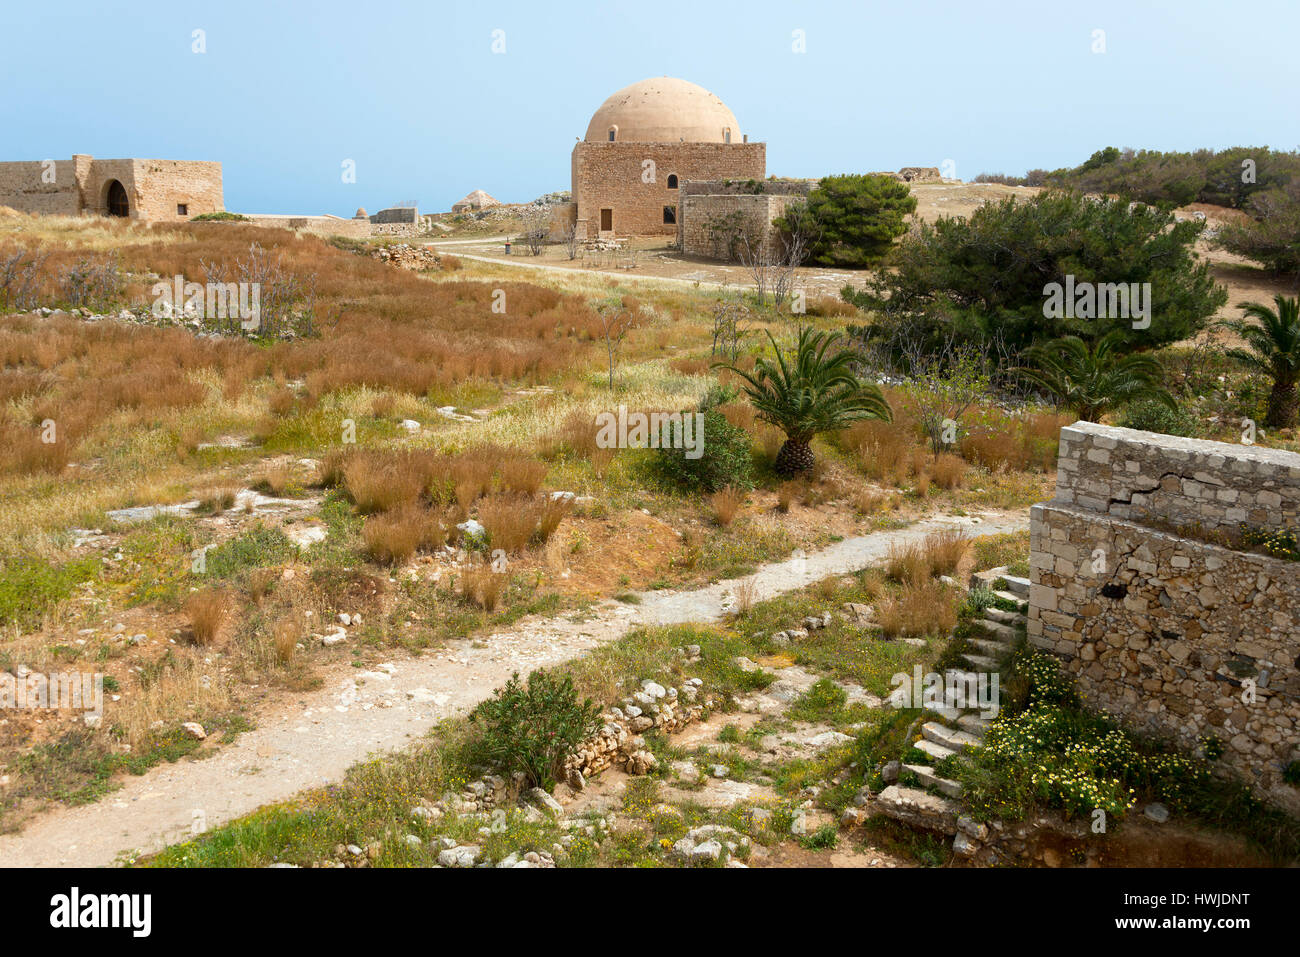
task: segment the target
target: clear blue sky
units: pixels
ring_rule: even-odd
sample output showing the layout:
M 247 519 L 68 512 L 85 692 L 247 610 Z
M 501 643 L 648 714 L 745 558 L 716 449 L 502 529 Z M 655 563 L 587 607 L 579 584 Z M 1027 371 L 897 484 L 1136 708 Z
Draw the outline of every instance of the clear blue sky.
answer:
M 715 91 L 731 108 L 751 140 L 766 141 L 769 174 L 806 176 L 954 163 L 957 176 L 1074 165 L 1105 145 L 1160 149 L 1257 145 L 1300 148 L 1300 4 L 1295 0 L 1127 2 L 771 2 L 640 0 L 421 2 L 310 2 L 23 2 L 3 0 L 0 15 L 0 159 L 65 158 L 73 154 L 219 160 L 223 165 L 226 207 L 235 211 L 340 214 L 414 198 L 427 211 L 444 210 L 471 189 L 482 188 L 504 201 L 523 201 L 569 185 L 571 147 L 604 97 L 625 85 L 656 74 L 683 77 Z M 340 182 L 343 160 L 356 161 L 357 183 Z M 505 54 L 492 53 L 492 31 L 505 30 Z M 206 53 L 191 52 L 195 29 L 205 30 Z M 1105 30 L 1105 53 L 1093 53 L 1093 30 Z M 804 31 L 806 53 L 792 52 L 794 30 Z

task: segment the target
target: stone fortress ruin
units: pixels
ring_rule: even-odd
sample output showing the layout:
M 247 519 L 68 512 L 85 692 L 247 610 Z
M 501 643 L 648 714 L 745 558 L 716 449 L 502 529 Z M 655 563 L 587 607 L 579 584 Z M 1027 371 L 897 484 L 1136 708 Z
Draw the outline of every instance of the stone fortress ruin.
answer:
M 22 212 L 45 215 L 103 215 L 155 222 L 185 222 L 200 214 L 223 212 L 222 168 L 220 162 L 143 159 L 99 159 L 83 154 L 74 154 L 70 160 L 51 160 L 20 162 L 0 162 L 0 204 Z
M 1031 509 L 1030 643 L 1060 659 L 1089 704 L 1106 710 L 1137 729 L 1197 750 L 1213 739 L 1222 750 L 1221 763 L 1274 802 L 1300 813 L 1295 790 L 1282 784 L 1284 768 L 1300 756 L 1300 563 L 1240 549 L 1234 543 L 1243 526 L 1266 532 L 1293 531 L 1300 516 L 1300 455 L 1280 450 L 1168 436 L 1079 421 L 1061 431 L 1056 497 Z
M 568 212 L 580 238 L 611 237 L 615 235 L 677 235 L 682 182 L 728 178 L 761 180 L 766 176 L 765 143 L 750 143 L 731 110 L 714 94 L 693 83 L 667 76 L 639 81 L 614 93 L 593 113 L 584 137 L 572 150 L 572 207 Z
M 593 113 L 584 137 L 572 150 L 572 201 L 557 210 L 552 222 L 551 237 L 558 238 L 572 228 L 579 240 L 658 235 L 672 236 L 685 254 L 716 259 L 736 259 L 734 244 L 719 237 L 745 234 L 755 249 L 773 250 L 777 238 L 771 224 L 791 202 L 807 196 L 818 180 L 766 178 L 766 143 L 750 142 L 732 111 L 714 93 L 686 80 L 661 76 L 640 81 L 615 92 Z M 937 167 L 909 167 L 891 175 L 910 183 L 941 181 Z

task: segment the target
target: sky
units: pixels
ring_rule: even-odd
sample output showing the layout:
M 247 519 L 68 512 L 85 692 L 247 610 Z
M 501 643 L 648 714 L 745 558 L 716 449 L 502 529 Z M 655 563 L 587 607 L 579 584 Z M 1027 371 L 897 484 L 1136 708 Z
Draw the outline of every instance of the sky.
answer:
M 1076 165 L 1104 146 L 1173 150 L 1240 145 L 1300 149 L 1300 0 L 1075 2 L 1066 0 L 832 2 L 743 0 L 631 0 L 444 2 L 299 2 L 70 0 L 58 3 L 0 1 L 0 160 L 64 159 L 73 155 L 221 161 L 226 208 L 236 212 L 344 215 L 414 199 L 425 212 L 440 211 L 478 187 L 505 202 L 523 202 L 570 185 L 570 153 L 593 113 L 614 90 L 651 76 L 676 75 L 712 90 L 731 108 L 749 140 L 766 142 L 768 174 L 801 177 L 937 165 L 958 178 Z M 343 181 L 347 161 L 354 163 L 355 182 Z

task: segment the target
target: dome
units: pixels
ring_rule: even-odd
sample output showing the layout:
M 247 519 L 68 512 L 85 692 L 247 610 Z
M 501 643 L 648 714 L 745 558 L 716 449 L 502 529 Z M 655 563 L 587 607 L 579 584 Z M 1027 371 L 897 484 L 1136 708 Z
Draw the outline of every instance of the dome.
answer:
M 643 80 L 621 89 L 609 97 L 592 116 L 585 138 L 587 142 L 609 142 L 611 129 L 615 131 L 615 142 L 678 142 L 740 143 L 743 139 L 735 115 L 715 94 L 695 84 L 677 78 L 661 77 Z

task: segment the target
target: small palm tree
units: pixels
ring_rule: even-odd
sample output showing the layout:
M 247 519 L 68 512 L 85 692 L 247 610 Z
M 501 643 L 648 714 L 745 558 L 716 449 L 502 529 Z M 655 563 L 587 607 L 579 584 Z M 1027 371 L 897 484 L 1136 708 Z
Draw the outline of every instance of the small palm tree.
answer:
M 1068 409 L 1086 421 L 1097 421 L 1114 406 L 1138 400 L 1154 400 L 1176 410 L 1176 402 L 1162 384 L 1163 368 L 1155 357 L 1145 354 L 1119 354 L 1124 339 L 1122 330 L 1112 330 L 1090 346 L 1077 336 L 1068 336 L 1030 347 L 1024 354 L 1035 363 L 1033 367 L 1019 367 L 1015 371 L 1047 392 L 1060 408 Z
M 855 355 L 851 350 L 834 348 L 841 334 L 805 328 L 800 329 L 796 354 L 793 359 L 782 352 L 771 333 L 767 333 L 775 352 L 775 362 L 759 357 L 752 372 L 747 373 L 731 365 L 723 365 L 746 381 L 745 390 L 760 419 L 779 427 L 787 435 L 775 461 L 775 470 L 784 477 L 812 469 L 815 460 L 810 441 L 818 434 L 840 430 L 855 421 L 863 419 L 892 420 L 892 412 L 879 387 L 859 380 L 850 367 Z
M 1239 320 L 1228 321 L 1224 324 L 1244 339 L 1247 347 L 1228 348 L 1227 354 L 1254 370 L 1269 376 L 1273 383 L 1268 402 L 1265 424 L 1271 427 L 1283 428 L 1295 425 L 1300 402 L 1297 392 L 1297 384 L 1300 380 L 1300 297 L 1286 297 L 1280 294 L 1275 297 L 1276 312 L 1259 303 L 1249 302 L 1240 305 L 1251 321 Z

